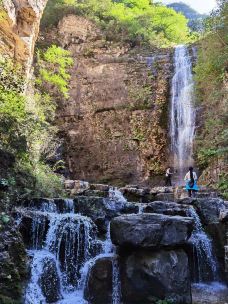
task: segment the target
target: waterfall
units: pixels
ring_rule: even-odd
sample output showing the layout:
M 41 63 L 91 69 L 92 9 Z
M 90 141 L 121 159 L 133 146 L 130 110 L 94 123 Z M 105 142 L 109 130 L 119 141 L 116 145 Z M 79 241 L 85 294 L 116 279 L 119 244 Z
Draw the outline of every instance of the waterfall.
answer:
M 212 281 L 218 281 L 218 274 L 217 263 L 216 259 L 213 254 L 212 246 L 212 242 L 204 231 L 199 217 L 197 213 L 193 207 L 190 207 L 187 212 L 187 216 L 194 218 L 194 229 L 190 241 L 194 247 L 194 255 L 193 259 L 196 259 L 196 263 L 195 268 L 197 268 L 195 280 L 199 282 Z
M 120 273 L 118 259 L 115 247 L 111 242 L 110 233 L 110 223 L 109 223 L 105 240 L 101 242 L 97 237 L 97 228 L 90 218 L 75 213 L 73 200 L 56 200 L 45 200 L 36 206 L 33 202 L 25 210 L 21 210 L 22 214 L 29 212 L 29 216 L 32 216 L 31 237 L 31 242 L 28 254 L 31 258 L 31 278 L 25 293 L 25 304 L 44 304 L 48 303 L 69 304 L 89 304 L 84 298 L 84 292 L 91 269 L 99 258 L 109 257 L 112 261 L 112 282 L 113 286 L 112 291 L 112 304 L 120 304 L 121 295 L 120 284 Z M 110 193 L 110 200 L 121 201 L 125 200 L 120 192 L 116 189 L 112 189 Z
M 192 71 L 192 64 L 189 52 L 187 47 L 180 45 L 175 48 L 174 61 L 175 66 L 173 79 L 172 80 L 172 91 L 170 119 L 170 126 L 171 148 L 172 154 L 174 158 L 174 165 L 178 171 L 179 177 L 179 182 L 183 180 L 184 169 L 193 164 L 192 154 L 193 152 L 193 145 L 195 126 L 195 113 L 193 101 L 194 101 L 194 87 Z
M 64 200 L 64 211 L 70 213 L 57 213 L 57 207 L 53 201 L 41 203 L 40 211 L 33 211 L 32 232 L 32 249 L 27 252 L 32 257 L 31 272 L 31 279 L 26 291 L 25 298 L 25 304 L 30 304 L 56 302 L 59 300 L 67 298 L 70 293 L 74 292 L 74 302 L 76 298 L 78 303 L 86 303 L 83 298 L 83 290 L 80 290 L 81 268 L 86 262 L 90 258 L 95 255 L 96 227 L 90 218 L 73 213 L 74 209 L 73 200 Z M 49 223 L 47 231 L 45 233 L 45 227 L 48 220 Z

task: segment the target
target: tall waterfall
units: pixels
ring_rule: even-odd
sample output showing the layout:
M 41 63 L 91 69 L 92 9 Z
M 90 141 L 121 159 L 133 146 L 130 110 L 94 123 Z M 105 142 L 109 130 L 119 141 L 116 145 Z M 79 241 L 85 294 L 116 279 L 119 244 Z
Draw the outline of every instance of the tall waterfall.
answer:
M 174 60 L 175 67 L 174 74 L 172 81 L 172 97 L 171 102 L 170 125 L 171 148 L 174 159 L 174 166 L 178 171 L 179 177 L 179 181 L 183 180 L 183 176 L 185 168 L 192 165 L 193 161 L 192 157 L 195 126 L 195 113 L 193 104 L 194 98 L 194 91 L 192 69 L 192 63 L 189 51 L 187 47 L 181 45 L 176 47 L 175 51 Z

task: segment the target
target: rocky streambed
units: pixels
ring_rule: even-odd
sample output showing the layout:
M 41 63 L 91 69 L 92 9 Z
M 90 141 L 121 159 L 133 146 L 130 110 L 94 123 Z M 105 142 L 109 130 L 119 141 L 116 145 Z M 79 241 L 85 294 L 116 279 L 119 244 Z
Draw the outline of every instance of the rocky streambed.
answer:
M 98 185 L 75 181 L 68 181 L 66 185 L 71 199 L 35 199 L 23 201 L 13 212 L 16 227 L 10 233 L 12 224 L 8 224 L 8 231 L 1 232 L 2 243 L 1 254 L 5 259 L 1 259 L 2 277 L 0 299 L 10 299 L 11 303 L 36 304 L 40 303 L 115 304 L 153 304 L 161 300 L 165 303 L 226 303 L 227 299 L 225 260 L 227 217 L 227 206 L 223 199 L 210 197 L 210 192 L 202 191 L 199 198 L 191 199 L 179 199 L 172 188 L 139 188 L 134 186 L 117 189 L 104 185 Z M 14 273 L 8 273 L 9 265 L 14 269 Z M 15 284 L 19 289 L 14 289 L 14 293 L 9 292 Z M 26 260 L 28 271 L 26 284 Z

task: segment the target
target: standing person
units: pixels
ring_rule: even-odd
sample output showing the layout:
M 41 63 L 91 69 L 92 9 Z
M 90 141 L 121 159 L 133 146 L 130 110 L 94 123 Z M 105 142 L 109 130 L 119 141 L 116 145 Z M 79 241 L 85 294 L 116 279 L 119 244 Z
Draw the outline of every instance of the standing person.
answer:
M 172 174 L 171 169 L 172 168 L 168 167 L 165 174 L 165 186 L 172 186 L 172 182 L 171 179 L 173 172 Z
M 189 167 L 189 170 L 184 179 L 186 182 L 186 189 L 188 192 L 189 197 L 194 197 L 196 193 L 199 189 L 197 183 L 197 179 L 198 179 L 196 174 L 197 173 L 193 171 L 193 167 Z

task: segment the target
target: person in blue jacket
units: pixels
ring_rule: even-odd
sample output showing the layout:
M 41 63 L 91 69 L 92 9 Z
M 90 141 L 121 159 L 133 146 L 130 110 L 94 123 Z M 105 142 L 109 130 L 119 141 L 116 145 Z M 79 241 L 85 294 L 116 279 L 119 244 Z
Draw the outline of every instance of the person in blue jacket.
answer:
M 189 170 L 184 179 L 186 182 L 186 189 L 188 192 L 189 197 L 194 197 L 196 193 L 197 193 L 199 189 L 197 183 L 197 176 L 196 172 L 193 171 L 193 167 L 189 167 Z

